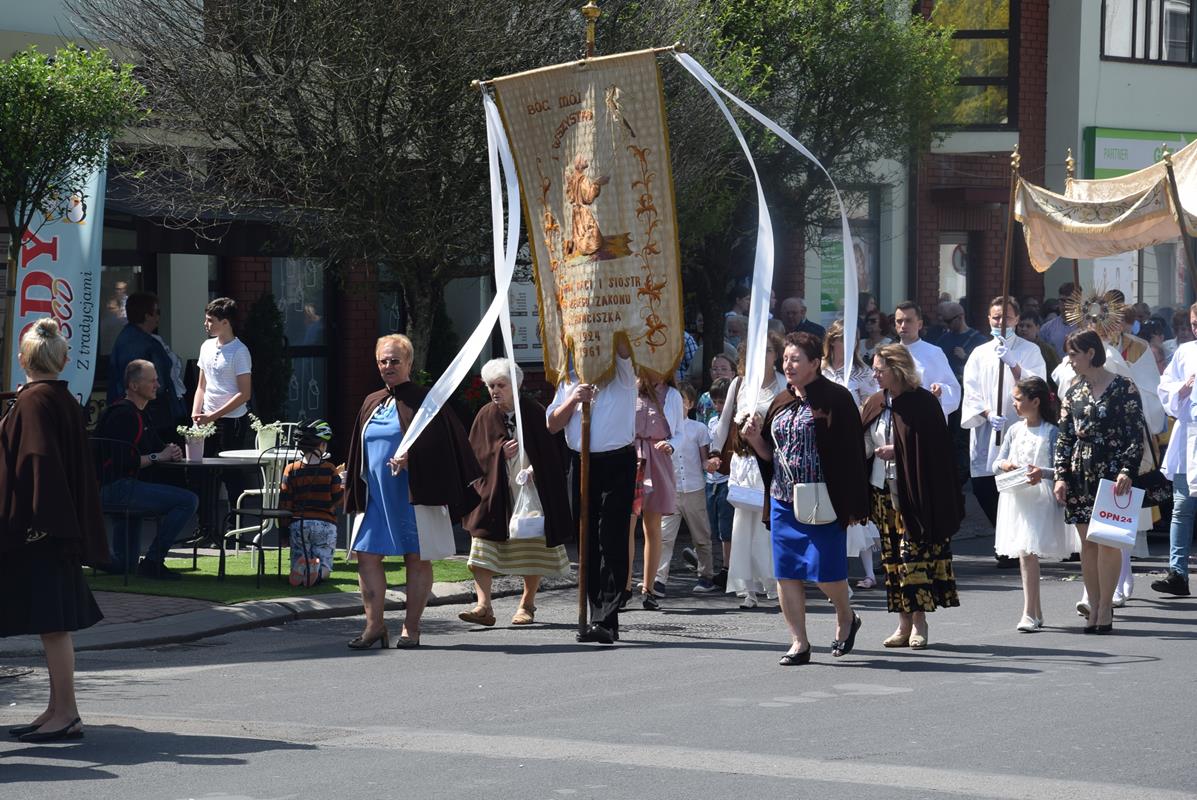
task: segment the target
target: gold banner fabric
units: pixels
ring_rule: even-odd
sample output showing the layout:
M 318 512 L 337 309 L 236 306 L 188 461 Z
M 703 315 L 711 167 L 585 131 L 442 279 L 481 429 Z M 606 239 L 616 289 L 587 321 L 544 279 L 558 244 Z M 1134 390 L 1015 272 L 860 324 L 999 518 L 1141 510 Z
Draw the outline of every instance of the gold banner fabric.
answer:
M 492 82 L 513 151 L 520 182 L 537 287 L 546 378 L 555 383 L 566 374 L 571 354 L 576 373 L 584 382 L 601 383 L 613 373 L 616 341 L 621 335 L 629 341 L 638 368 L 665 376 L 677 368 L 684 341 L 676 218 L 662 90 L 654 53 L 644 51 L 561 65 L 496 79 Z
M 1038 272 L 1045 272 L 1057 258 L 1095 258 L 1133 251 L 1178 238 L 1181 234 L 1168 183 L 1165 165 L 1161 162 L 1122 177 L 1097 180 L 1069 180 L 1064 196 L 1020 180 L 1016 196 L 1015 217 L 1022 223 L 1031 263 Z M 1193 213 L 1197 206 L 1197 142 L 1187 146 L 1172 156 L 1179 194 L 1190 233 L 1197 231 L 1197 217 Z

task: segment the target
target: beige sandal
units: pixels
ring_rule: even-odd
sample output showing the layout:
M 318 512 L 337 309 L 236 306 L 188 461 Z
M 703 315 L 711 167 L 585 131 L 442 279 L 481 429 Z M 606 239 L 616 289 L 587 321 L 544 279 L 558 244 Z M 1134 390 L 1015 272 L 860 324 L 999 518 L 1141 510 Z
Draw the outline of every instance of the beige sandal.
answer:
M 907 647 L 911 642 L 911 633 L 906 633 L 896 632 L 882 642 L 883 646 L 887 648 L 894 648 Z
M 537 607 L 533 606 L 531 608 L 520 606 L 511 621 L 511 625 L 529 625 L 534 623 L 534 614 Z
M 478 605 L 469 611 L 460 612 L 458 615 L 459 619 L 465 622 L 489 627 L 496 623 L 496 618 L 492 609 Z

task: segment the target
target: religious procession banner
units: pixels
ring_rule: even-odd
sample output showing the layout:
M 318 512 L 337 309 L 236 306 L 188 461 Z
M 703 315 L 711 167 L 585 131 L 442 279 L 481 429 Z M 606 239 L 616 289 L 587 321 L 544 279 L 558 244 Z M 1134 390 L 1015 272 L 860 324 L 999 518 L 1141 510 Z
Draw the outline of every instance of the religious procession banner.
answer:
M 1175 239 L 1181 235 L 1177 210 L 1173 206 L 1165 165 L 1161 162 L 1125 176 L 1096 180 L 1068 180 L 1063 196 L 1020 179 L 1016 192 L 1015 217 L 1023 224 L 1031 263 L 1038 272 L 1045 272 L 1057 258 L 1095 258 L 1133 251 Z M 1193 142 L 1172 156 L 1178 191 L 1190 233 L 1197 229 L 1197 144 Z
M 547 379 L 554 384 L 566 375 L 571 362 L 582 382 L 601 383 L 613 372 L 616 339 L 626 336 L 639 369 L 666 376 L 676 370 L 684 342 L 675 205 L 662 88 L 654 52 L 643 51 L 554 66 L 500 78 L 492 82 L 516 164 L 532 252 L 540 311 L 540 331 Z

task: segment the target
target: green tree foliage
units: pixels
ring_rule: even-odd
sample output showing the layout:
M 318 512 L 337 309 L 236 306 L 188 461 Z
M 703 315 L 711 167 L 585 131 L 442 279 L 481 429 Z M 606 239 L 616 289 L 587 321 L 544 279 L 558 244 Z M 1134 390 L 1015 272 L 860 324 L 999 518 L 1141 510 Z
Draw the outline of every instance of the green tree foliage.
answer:
M 50 56 L 30 48 L 0 62 L 0 203 L 5 209 L 10 238 L 9 258 L 10 286 L 22 239 L 37 209 L 45 208 L 79 190 L 96 168 L 104 163 L 108 145 L 121 130 L 143 119 L 145 89 L 134 77 L 131 65 L 117 65 L 103 49 L 87 51 L 71 45 Z
M 1004 31 L 1009 29 L 1009 0 L 938 0 L 933 8 L 930 18 L 932 22 L 949 30 Z M 1008 91 L 1005 87 L 976 85 L 955 86 L 952 102 L 941 120 L 951 125 L 1001 124 L 1008 120 Z M 1009 38 L 959 38 L 952 41 L 953 49 L 959 60 L 960 76 L 965 77 L 1004 77 L 1009 75 Z

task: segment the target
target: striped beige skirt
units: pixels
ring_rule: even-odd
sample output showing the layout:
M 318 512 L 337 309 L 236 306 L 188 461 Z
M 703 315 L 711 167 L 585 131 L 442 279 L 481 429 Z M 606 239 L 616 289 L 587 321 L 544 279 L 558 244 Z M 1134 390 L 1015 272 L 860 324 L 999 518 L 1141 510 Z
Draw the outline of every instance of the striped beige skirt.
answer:
M 473 538 L 467 564 L 471 569 L 477 567 L 499 574 L 514 575 L 560 576 L 569 574 L 570 563 L 564 546 L 546 547 L 546 541 L 543 537 L 496 542 L 477 538 Z

